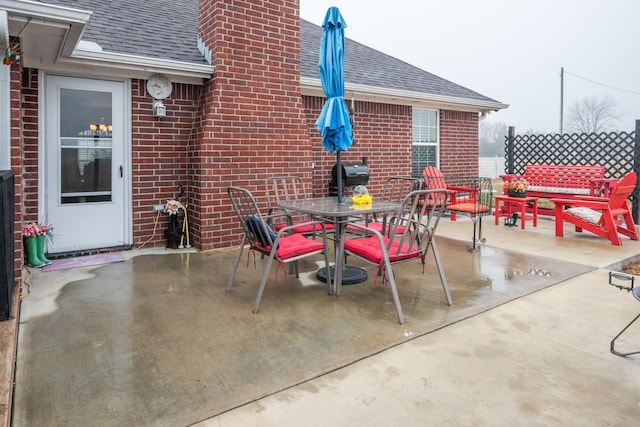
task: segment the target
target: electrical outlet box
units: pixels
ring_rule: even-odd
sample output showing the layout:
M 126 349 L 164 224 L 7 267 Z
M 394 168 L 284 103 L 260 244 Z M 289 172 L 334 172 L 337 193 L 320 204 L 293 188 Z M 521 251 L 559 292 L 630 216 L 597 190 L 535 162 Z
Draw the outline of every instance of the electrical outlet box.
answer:
M 154 205 L 153 210 L 154 212 L 163 211 L 164 209 L 164 205 L 160 204 L 156 205 Z

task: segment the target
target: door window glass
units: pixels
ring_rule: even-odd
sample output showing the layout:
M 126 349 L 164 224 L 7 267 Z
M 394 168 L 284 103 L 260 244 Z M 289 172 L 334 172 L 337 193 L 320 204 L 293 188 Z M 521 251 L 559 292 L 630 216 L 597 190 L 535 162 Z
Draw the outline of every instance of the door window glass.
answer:
M 60 96 L 60 168 L 61 189 L 60 204 L 107 202 L 112 200 L 112 109 L 112 93 L 71 89 L 61 89 Z

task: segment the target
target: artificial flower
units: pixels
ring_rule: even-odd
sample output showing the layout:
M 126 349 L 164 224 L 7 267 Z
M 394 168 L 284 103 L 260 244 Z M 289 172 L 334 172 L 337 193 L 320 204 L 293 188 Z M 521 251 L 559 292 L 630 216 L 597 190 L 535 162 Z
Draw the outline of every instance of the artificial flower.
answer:
M 38 224 L 33 222 L 23 225 L 22 231 L 24 237 L 29 237 L 34 236 L 45 235 L 51 232 L 54 228 L 50 225 L 44 224 Z
M 516 192 L 526 192 L 527 188 L 529 184 L 528 181 L 523 178 L 517 178 L 510 181 L 505 182 L 505 185 L 508 190 Z
M 179 210 L 184 210 L 184 206 L 178 201 L 174 200 L 167 200 L 167 204 L 166 202 L 164 209 L 164 212 L 170 215 L 176 215 L 181 211 Z

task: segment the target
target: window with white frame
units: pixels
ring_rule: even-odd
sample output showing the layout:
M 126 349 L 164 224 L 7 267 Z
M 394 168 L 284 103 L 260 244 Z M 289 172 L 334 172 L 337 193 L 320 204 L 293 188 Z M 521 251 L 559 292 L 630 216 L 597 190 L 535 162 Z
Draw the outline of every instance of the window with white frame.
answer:
M 439 141 L 438 114 L 438 110 L 432 110 L 413 108 L 412 119 L 412 176 L 422 178 L 422 170 L 427 166 L 439 166 Z

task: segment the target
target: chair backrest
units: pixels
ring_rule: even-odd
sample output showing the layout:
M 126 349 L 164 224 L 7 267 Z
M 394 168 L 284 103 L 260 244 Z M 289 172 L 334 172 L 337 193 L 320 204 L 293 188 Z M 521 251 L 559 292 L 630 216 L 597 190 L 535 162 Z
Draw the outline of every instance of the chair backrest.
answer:
M 293 176 L 274 176 L 266 179 L 265 183 L 268 205 L 270 212 L 277 208 L 278 202 L 286 200 L 298 200 L 307 198 L 304 182 L 301 177 Z M 307 215 L 297 212 L 289 212 L 293 221 L 299 221 L 308 219 Z
M 252 247 L 259 246 L 267 247 L 272 245 L 275 240 L 276 235 L 263 219 L 261 215 L 256 201 L 251 192 L 243 188 L 231 186 L 228 189 L 228 194 L 232 204 L 233 209 L 236 214 L 238 219 L 247 239 Z
M 428 166 L 423 169 L 422 175 L 425 185 L 424 189 L 447 189 L 447 183 L 442 173 L 439 169 L 434 166 Z
M 393 202 L 402 203 L 407 195 L 412 192 L 421 189 L 421 183 L 420 179 L 411 177 L 401 177 L 397 176 L 395 177 L 391 177 L 387 179 L 383 188 L 382 196 L 382 200 Z
M 448 177 L 449 191 L 455 191 L 456 202 L 451 201 L 447 208 L 450 211 L 465 213 L 473 217 L 491 215 L 494 204 L 493 188 L 491 179 L 487 177 L 468 176 L 462 176 L 458 177 Z
M 402 204 L 402 213 L 389 219 L 389 245 L 387 249 L 390 256 L 399 257 L 405 256 L 419 252 L 425 256 L 434 236 L 441 217 L 445 209 L 445 203 L 438 202 L 447 198 L 447 190 L 438 190 L 417 190 L 410 193 L 406 196 Z
M 637 180 L 637 175 L 633 171 L 626 174 L 616 185 L 612 191 L 609 201 L 610 208 L 615 209 L 628 209 L 628 205 L 627 200 L 635 188 Z

